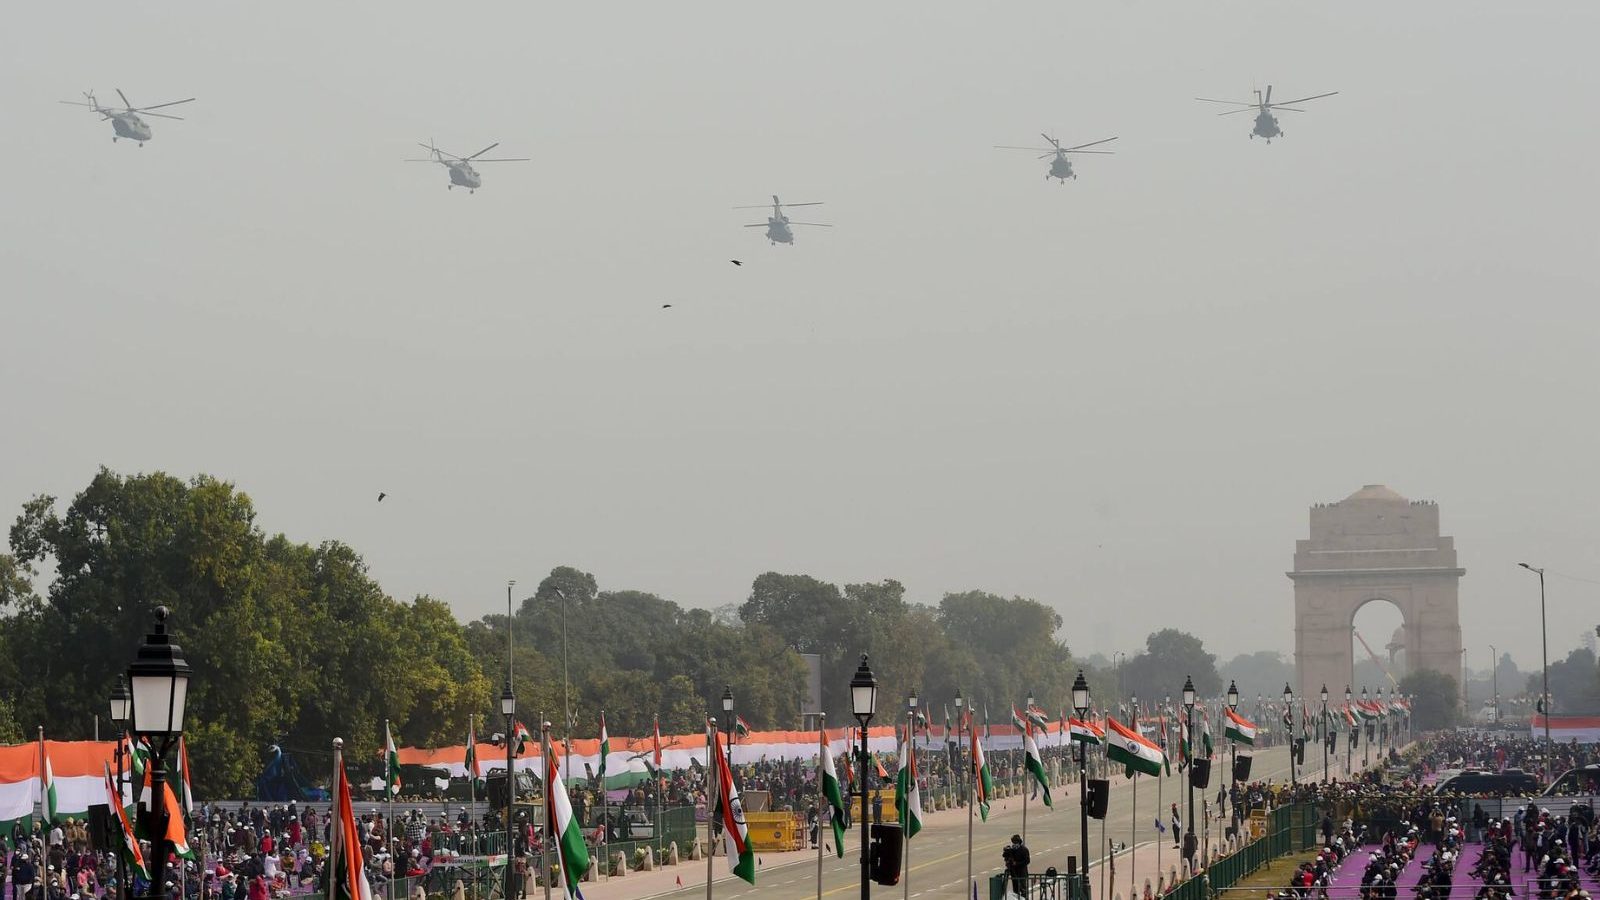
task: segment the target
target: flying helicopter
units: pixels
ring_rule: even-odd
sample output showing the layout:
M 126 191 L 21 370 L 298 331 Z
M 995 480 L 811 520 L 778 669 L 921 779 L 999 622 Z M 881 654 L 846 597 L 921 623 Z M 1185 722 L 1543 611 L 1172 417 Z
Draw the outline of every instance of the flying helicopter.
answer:
M 427 144 L 418 144 L 429 151 L 430 157 L 423 159 L 410 159 L 406 162 L 437 162 L 447 167 L 451 184 L 447 185 L 447 190 L 459 185 L 468 188 L 469 195 L 482 185 L 481 177 L 471 163 L 515 161 L 529 161 L 529 158 L 484 158 L 483 155 L 498 146 L 498 141 L 468 157 L 460 157 L 438 149 L 431 141 Z
M 765 223 L 748 224 L 743 227 L 766 227 L 766 235 L 772 244 L 781 243 L 792 245 L 796 242 L 790 226 L 799 225 L 818 227 L 833 227 L 832 225 L 821 223 L 793 222 L 782 212 L 785 206 L 794 207 L 803 206 L 824 205 L 820 202 L 782 204 L 777 195 L 772 195 L 772 214 Z M 766 208 L 766 204 L 751 206 L 738 206 L 733 209 Z
M 116 90 L 124 105 L 122 109 L 101 106 L 92 91 L 83 94 L 87 101 L 58 101 L 64 104 L 89 107 L 113 124 L 113 143 L 124 137 L 136 141 L 140 147 L 153 137 L 152 129 L 138 114 L 182 121 L 182 117 L 152 112 L 150 110 L 191 102 L 197 98 L 191 98 L 163 103 L 141 108 L 134 108 L 121 90 Z
M 1119 139 L 1114 137 L 1071 147 L 1063 148 L 1058 140 L 1046 134 L 1041 133 L 1041 137 L 1051 144 L 1051 148 L 1033 148 L 997 145 L 995 149 L 1023 150 L 1041 153 L 1040 159 L 1052 158 L 1049 174 L 1044 175 L 1046 180 L 1053 177 L 1062 185 L 1067 178 L 1077 179 L 1067 154 L 1072 153 L 1088 153 L 1112 155 L 1114 151 L 1083 149 Z
M 1224 116 L 1255 110 L 1256 116 L 1250 137 L 1262 136 L 1270 145 L 1272 138 L 1286 136 L 1279 126 L 1278 119 L 1271 113 L 1275 110 L 1301 112 L 1305 110 L 1294 108 L 1295 104 L 1336 95 L 1337 91 L 1300 98 L 1292 101 L 1274 104 L 1271 100 L 1272 85 L 1267 85 L 1265 95 L 1258 89 L 1254 91 L 1256 98 L 1255 102 L 1230 101 L 1205 98 L 1194 98 L 1201 101 L 1236 105 L 1242 108 L 1218 114 Z

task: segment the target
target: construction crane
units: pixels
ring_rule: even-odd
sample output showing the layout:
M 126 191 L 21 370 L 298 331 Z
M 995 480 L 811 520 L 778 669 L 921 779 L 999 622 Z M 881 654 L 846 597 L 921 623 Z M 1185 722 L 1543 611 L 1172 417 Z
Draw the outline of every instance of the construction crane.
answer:
M 1366 651 L 1371 659 L 1389 681 L 1394 688 L 1398 689 L 1398 682 L 1388 670 L 1380 659 L 1360 634 L 1360 633 L 1352 628 L 1352 633 Z

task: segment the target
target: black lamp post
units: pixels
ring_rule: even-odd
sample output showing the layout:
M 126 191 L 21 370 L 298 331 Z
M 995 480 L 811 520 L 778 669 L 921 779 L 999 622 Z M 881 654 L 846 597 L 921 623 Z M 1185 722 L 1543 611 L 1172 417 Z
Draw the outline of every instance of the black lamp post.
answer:
M 131 693 L 130 716 L 134 730 L 152 748 L 148 762 L 152 797 L 148 818 L 152 836 L 151 878 L 146 895 L 155 900 L 165 897 L 165 864 L 171 849 L 167 838 L 167 807 L 163 801 L 166 772 L 165 758 L 182 734 L 188 682 L 192 672 L 179 646 L 172 642 L 166 630 L 166 621 L 170 614 L 166 606 L 155 609 L 155 629 L 147 635 L 128 671 Z
M 1366 718 L 1367 706 L 1370 702 L 1368 690 L 1364 685 L 1361 695 L 1361 707 L 1365 733 L 1363 761 L 1365 767 L 1370 761 L 1370 751 L 1374 733 L 1371 719 Z
M 727 751 L 730 771 L 730 777 L 733 769 L 732 751 L 735 733 L 734 698 L 730 685 L 726 685 L 721 700 L 722 708 L 725 714 Z
M 1231 680 L 1225 698 L 1226 704 L 1230 710 L 1236 713 L 1239 701 L 1239 694 L 1235 681 Z M 1229 741 L 1230 789 L 1234 783 L 1233 777 L 1235 768 L 1235 741 Z
M 1284 717 L 1286 724 L 1286 735 L 1290 752 L 1291 791 L 1297 787 L 1296 774 L 1296 746 L 1293 734 L 1293 717 L 1292 706 L 1294 698 L 1291 686 L 1286 682 L 1283 694 L 1285 712 Z
M 1087 755 L 1087 742 L 1076 741 L 1080 766 L 1080 823 L 1081 897 L 1087 898 L 1089 885 L 1088 872 L 1089 861 L 1087 779 L 1086 767 Z M 1072 687 L 1072 705 L 1079 720 L 1086 722 L 1090 704 L 1090 689 L 1080 668 Z
M 515 723 L 516 699 L 509 680 L 505 684 L 500 700 L 500 707 L 506 723 L 506 798 L 505 821 L 506 855 L 504 890 L 504 897 L 509 898 L 518 896 L 514 888 L 514 866 L 512 861 L 515 856 L 513 806 L 515 791 L 514 757 L 515 753 Z M 547 770 L 545 774 L 546 793 L 548 793 L 549 775 Z M 548 869 L 540 877 L 548 883 Z M 543 758 L 548 764 L 548 756 Z
M 957 765 L 953 766 L 955 776 L 957 780 L 957 792 L 962 806 L 968 805 L 965 790 L 966 781 L 964 767 L 959 764 L 962 759 L 961 743 L 964 724 L 964 698 L 958 693 L 954 700 L 956 711 L 955 759 Z M 949 740 L 948 734 L 945 740 Z
M 1323 754 L 1323 765 L 1324 783 L 1328 783 L 1328 718 L 1327 703 L 1329 695 L 1325 682 L 1320 689 L 1321 713 L 1321 727 L 1320 732 Z
M 1348 778 L 1352 773 L 1351 768 L 1353 764 L 1352 756 L 1354 743 L 1359 725 L 1351 725 L 1350 737 L 1347 741 L 1347 763 L 1346 772 Z M 1350 686 L 1347 684 L 1345 691 L 1345 713 L 1349 716 L 1349 707 L 1353 700 L 1353 694 Z
M 109 703 L 111 721 L 117 730 L 115 751 L 117 799 L 118 805 L 122 802 L 124 778 L 123 756 L 124 732 L 127 727 L 130 714 L 131 698 L 125 673 L 119 674 L 117 684 L 110 697 Z M 128 897 L 126 864 L 122 853 L 117 853 L 117 873 L 118 897 Z
M 870 831 L 867 783 L 868 768 L 868 728 L 875 711 L 878 684 L 868 664 L 868 656 L 863 654 L 858 668 L 850 683 L 852 710 L 860 725 L 859 768 L 861 777 L 861 900 L 870 900 L 871 865 L 870 860 Z
M 1181 699 L 1185 710 L 1185 733 L 1188 774 L 1188 816 L 1186 822 L 1183 851 L 1192 871 L 1195 867 L 1195 853 L 1198 843 L 1195 831 L 1195 788 L 1194 784 L 1195 760 L 1195 741 L 1193 715 L 1197 695 L 1191 676 L 1187 676 L 1182 689 Z

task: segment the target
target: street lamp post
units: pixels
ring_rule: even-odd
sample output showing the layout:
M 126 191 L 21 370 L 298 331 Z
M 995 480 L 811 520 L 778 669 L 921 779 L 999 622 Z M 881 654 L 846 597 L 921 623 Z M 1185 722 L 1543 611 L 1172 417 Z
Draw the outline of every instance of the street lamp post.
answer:
M 1188 769 L 1188 813 L 1182 851 L 1192 872 L 1195 867 L 1195 854 L 1198 842 L 1195 831 L 1195 789 L 1194 782 L 1195 760 L 1195 743 L 1193 713 L 1196 700 L 1196 690 L 1192 681 L 1192 676 L 1187 676 L 1182 689 L 1182 703 L 1185 709 L 1185 722 L 1186 762 Z
M 504 897 L 509 898 L 520 896 L 514 892 L 514 868 L 512 861 L 515 856 L 513 806 L 515 791 L 514 757 L 515 753 L 515 723 L 516 700 L 509 678 L 505 683 L 500 700 L 500 708 L 506 723 L 506 796 L 505 819 L 506 859 L 504 879 Z M 541 879 L 549 885 L 548 866 L 541 873 Z M 545 832 L 549 831 L 549 823 L 546 823 Z M 548 773 L 546 773 L 546 783 L 548 786 Z
M 1226 704 L 1230 710 L 1236 713 L 1239 702 L 1239 694 L 1235 681 L 1231 680 L 1225 698 Z M 1230 772 L 1229 785 L 1231 790 L 1234 784 L 1235 758 L 1235 742 L 1229 740 L 1229 760 Z M 1233 809 L 1236 816 L 1237 810 Z M 1232 799 L 1230 795 L 1230 803 Z
M 1546 772 L 1548 772 L 1552 746 L 1550 730 L 1550 698 L 1548 682 L 1548 637 L 1546 619 L 1545 586 L 1545 570 L 1522 561 L 1519 566 L 1538 574 L 1540 589 L 1542 658 L 1542 684 L 1541 711 L 1544 719 Z
M 164 795 L 166 771 L 165 757 L 182 734 L 188 683 L 192 670 L 166 630 L 166 621 L 170 614 L 166 607 L 157 607 L 154 631 L 147 635 L 128 671 L 131 693 L 130 715 L 134 730 L 151 748 L 147 763 L 151 789 L 151 808 L 147 811 L 152 839 L 152 856 L 147 896 L 153 900 L 165 898 L 165 865 L 172 848 L 167 838 L 167 805 L 159 799 Z
M 1360 725 L 1354 723 L 1351 727 L 1350 737 L 1347 741 L 1347 760 L 1346 773 L 1348 778 L 1353 774 L 1352 769 L 1353 761 L 1352 757 L 1354 741 Z M 1345 711 L 1348 717 L 1350 705 L 1353 699 L 1353 694 L 1350 685 L 1347 684 L 1345 691 Z
M 1325 682 L 1320 689 L 1321 713 L 1321 727 L 1318 734 L 1321 739 L 1323 755 L 1323 780 L 1326 784 L 1329 780 L 1328 767 L 1328 718 L 1327 703 L 1329 695 Z
M 1078 752 L 1078 760 L 1080 764 L 1080 871 L 1081 885 L 1080 896 L 1087 899 L 1089 895 L 1089 885 L 1088 870 L 1089 862 L 1087 780 L 1086 764 L 1087 760 L 1087 743 L 1083 741 L 1076 741 Z M 1079 721 L 1086 721 L 1090 704 L 1090 689 L 1080 668 L 1072 687 L 1072 704 Z
M 1293 736 L 1292 719 L 1293 715 L 1292 708 L 1294 697 L 1291 686 L 1286 682 L 1283 694 L 1285 713 L 1286 728 L 1290 757 L 1289 761 L 1291 778 L 1291 788 L 1292 792 L 1297 788 L 1296 765 L 1296 744 Z
M 117 731 L 114 755 L 116 764 L 116 802 L 121 806 L 123 794 L 124 772 L 123 762 L 124 732 L 128 725 L 131 698 L 125 673 L 119 675 L 117 685 L 110 697 L 110 718 Z M 116 853 L 118 898 L 128 897 L 126 863 L 122 853 Z
M 729 767 L 731 773 L 733 768 L 732 751 L 733 745 L 735 718 L 734 713 L 734 696 L 731 691 L 731 686 L 726 685 L 721 699 L 722 708 L 725 714 L 724 719 L 726 723 L 726 737 Z
M 863 654 L 857 670 L 850 683 L 852 711 L 860 726 L 860 739 L 858 764 L 861 775 L 861 881 L 860 888 L 862 900 L 870 900 L 871 888 L 870 831 L 867 782 L 869 724 L 875 711 L 878 684 L 868 664 L 868 656 Z
M 1370 751 L 1373 738 L 1373 731 L 1372 720 L 1365 717 L 1370 700 L 1367 687 L 1363 686 L 1361 694 L 1361 709 L 1363 713 L 1362 720 L 1364 724 L 1358 723 L 1358 727 L 1364 728 L 1365 734 L 1363 760 L 1364 769 L 1370 762 Z
M 1495 645 L 1488 645 L 1491 652 L 1491 688 L 1492 714 L 1492 724 L 1497 726 L 1499 719 L 1499 703 L 1497 683 L 1498 665 L 1498 653 Z

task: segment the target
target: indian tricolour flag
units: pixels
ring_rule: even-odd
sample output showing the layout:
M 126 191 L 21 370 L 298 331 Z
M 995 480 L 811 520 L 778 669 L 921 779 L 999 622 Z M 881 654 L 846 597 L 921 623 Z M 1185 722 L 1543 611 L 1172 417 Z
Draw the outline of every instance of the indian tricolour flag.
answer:
M 986 821 L 989 808 L 988 798 L 993 794 L 994 786 L 991 773 L 987 765 L 980 737 L 976 734 L 972 734 L 972 762 L 976 775 L 974 780 L 975 800 L 983 820 Z
M 57 819 L 58 795 L 51 763 L 44 739 L 42 726 L 39 730 L 39 802 L 47 823 L 52 823 Z
M 574 815 L 566 789 L 561 781 L 559 761 L 554 746 L 548 748 L 545 770 L 548 774 L 548 789 L 546 793 L 546 817 L 554 826 L 558 850 L 557 859 L 561 876 L 561 882 L 566 897 L 581 900 L 580 881 L 590 868 L 591 863 L 580 824 Z
M 324 895 L 331 900 L 373 900 L 373 894 L 365 872 L 361 836 L 355 821 L 349 783 L 342 764 L 342 754 L 336 752 L 334 811 L 335 820 L 331 823 L 329 857 L 324 876 Z
M 1085 744 L 1096 745 L 1104 743 L 1104 731 L 1092 721 L 1087 721 L 1074 717 L 1069 720 L 1069 735 L 1071 739 Z
M 483 781 L 481 765 L 477 755 L 475 735 L 475 717 L 469 717 L 469 724 L 464 761 L 464 766 L 467 775 L 474 785 L 480 785 Z
M 385 720 L 385 787 L 387 799 L 391 801 L 397 797 L 402 787 L 400 764 L 396 747 L 390 730 L 388 721 Z
M 718 812 L 722 822 L 726 855 L 733 873 L 754 886 L 756 861 L 754 852 L 750 845 L 744 813 L 737 788 L 733 780 L 727 758 L 722 749 L 721 742 L 714 730 L 711 735 L 715 759 L 716 775 L 718 782 L 716 793 Z
M 120 838 L 118 851 L 129 869 L 148 880 L 149 876 L 139 842 L 136 838 L 108 764 L 103 764 L 105 784 L 109 807 L 112 811 L 120 828 Z
M 1202 708 L 1201 725 L 1201 745 L 1203 752 L 1204 758 L 1209 759 L 1213 758 L 1214 747 L 1209 715 Z
M 830 816 L 836 850 L 839 858 L 845 857 L 843 845 L 845 812 L 843 796 L 832 753 L 824 730 L 821 734 L 819 766 L 823 795 L 830 808 Z
M 610 753 L 610 744 L 603 709 L 600 713 L 599 752 L 599 777 L 602 790 L 604 789 L 607 763 L 607 759 Z
M 1024 728 L 1025 768 L 1037 782 L 1042 792 L 1044 804 L 1048 807 L 1052 806 L 1048 776 L 1044 767 L 1039 749 L 1033 735 L 1032 727 Z
M 1125 767 L 1125 774 L 1131 778 L 1137 771 L 1154 776 L 1160 775 L 1164 755 L 1158 746 L 1134 730 L 1122 724 L 1112 717 L 1107 717 L 1108 729 L 1106 751 L 1108 760 L 1122 763 Z
M 519 756 L 523 754 L 527 743 L 533 739 L 531 734 L 525 725 L 519 721 L 514 721 L 514 729 L 511 738 L 515 743 L 514 755 Z
M 906 839 L 912 838 L 921 830 L 923 817 L 919 786 L 917 778 L 915 749 L 909 727 L 905 736 L 906 740 L 901 749 L 901 764 L 897 777 L 895 802 L 899 824 Z
M 178 753 L 182 790 L 182 805 L 185 816 L 192 816 L 193 810 L 193 794 L 189 763 L 187 752 L 186 738 L 180 736 L 178 747 Z
M 1253 746 L 1257 729 L 1255 725 L 1230 708 L 1224 710 L 1225 718 L 1225 726 L 1224 733 L 1226 738 L 1233 742 Z

